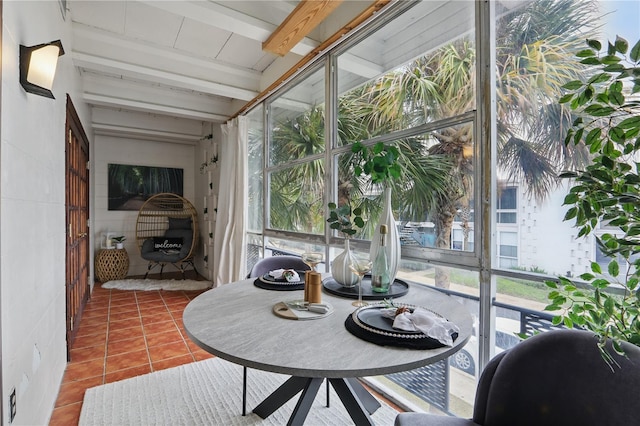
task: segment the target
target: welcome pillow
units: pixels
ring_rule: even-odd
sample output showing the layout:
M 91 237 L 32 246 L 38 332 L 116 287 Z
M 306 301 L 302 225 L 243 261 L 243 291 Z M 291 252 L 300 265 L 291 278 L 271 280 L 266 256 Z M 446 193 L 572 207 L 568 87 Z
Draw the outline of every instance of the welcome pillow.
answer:
M 166 254 L 174 254 L 179 253 L 182 248 L 183 244 L 183 238 L 159 237 L 153 237 L 154 242 L 153 251 L 160 251 Z

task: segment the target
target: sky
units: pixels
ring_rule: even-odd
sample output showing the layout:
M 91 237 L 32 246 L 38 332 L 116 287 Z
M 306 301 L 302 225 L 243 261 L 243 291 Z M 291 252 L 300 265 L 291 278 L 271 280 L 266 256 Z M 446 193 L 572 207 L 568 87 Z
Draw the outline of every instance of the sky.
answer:
M 631 47 L 640 39 L 640 0 L 604 0 L 599 3 L 601 3 L 602 11 L 606 13 L 610 12 L 612 13 L 605 18 L 607 22 L 603 29 L 607 41 L 614 41 L 617 34 L 627 40 Z M 599 40 L 603 42 L 606 40 Z

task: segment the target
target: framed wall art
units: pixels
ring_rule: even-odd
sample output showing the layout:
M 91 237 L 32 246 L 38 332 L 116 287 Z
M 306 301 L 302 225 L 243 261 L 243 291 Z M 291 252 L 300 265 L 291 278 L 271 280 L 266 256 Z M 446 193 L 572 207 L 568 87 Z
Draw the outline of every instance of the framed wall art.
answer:
M 184 169 L 176 168 L 117 164 L 108 164 L 108 210 L 138 210 L 147 199 L 155 194 L 168 192 L 183 196 L 184 178 Z

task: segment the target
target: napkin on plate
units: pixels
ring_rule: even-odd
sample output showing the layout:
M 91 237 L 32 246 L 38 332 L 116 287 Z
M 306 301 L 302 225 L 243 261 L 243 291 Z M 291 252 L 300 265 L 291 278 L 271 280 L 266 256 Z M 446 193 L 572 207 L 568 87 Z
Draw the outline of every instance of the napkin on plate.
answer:
M 298 274 L 295 270 L 291 269 L 278 269 L 269 272 L 269 275 L 275 279 L 284 279 L 288 282 L 299 282 L 300 278 Z
M 427 310 L 420 308 L 415 308 L 413 312 L 407 311 L 395 316 L 396 308 L 382 309 L 382 315 L 388 318 L 394 319 L 393 328 L 405 331 L 420 331 L 427 336 L 435 339 L 448 346 L 453 346 L 453 341 L 451 334 L 455 332 L 459 333 L 459 327 L 453 323 Z

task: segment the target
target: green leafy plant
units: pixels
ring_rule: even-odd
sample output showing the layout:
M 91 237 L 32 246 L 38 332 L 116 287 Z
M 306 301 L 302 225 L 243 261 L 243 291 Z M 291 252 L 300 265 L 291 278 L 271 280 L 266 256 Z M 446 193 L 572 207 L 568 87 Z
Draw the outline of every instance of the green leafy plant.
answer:
M 199 169 L 201 174 L 202 174 L 207 170 L 210 165 L 216 165 L 219 160 L 219 158 L 217 154 L 212 156 L 209 160 L 200 164 L 200 168 Z M 213 134 L 211 133 L 199 139 L 202 140 L 209 140 L 213 139 Z M 212 183 L 209 183 L 210 187 L 212 186 Z
M 200 172 L 203 173 L 207 169 L 209 165 L 212 165 L 217 164 L 218 160 L 219 160 L 218 155 L 214 155 L 216 156 L 212 156 L 208 162 L 205 162 L 201 163 L 200 168 Z M 212 186 L 212 183 L 209 183 L 210 187 Z
M 354 172 L 357 177 L 363 174 L 369 175 L 373 184 L 387 184 L 392 180 L 401 177 L 402 171 L 398 161 L 400 154 L 399 150 L 395 146 L 386 144 L 379 142 L 371 146 L 367 146 L 359 142 L 355 142 L 352 146 L 352 152 L 354 155 Z
M 362 217 L 362 208 L 357 208 L 352 210 L 350 204 L 344 204 L 339 207 L 331 201 L 328 205 L 329 209 L 329 217 L 326 221 L 330 224 L 330 228 L 338 231 L 344 234 L 345 238 L 349 238 L 358 232 L 358 228 L 360 229 L 364 228 L 365 223 Z
M 119 243 L 125 242 L 126 238 L 125 236 L 118 236 L 116 237 L 112 237 L 111 239 L 116 242 Z
M 570 91 L 559 100 L 567 104 L 579 115 L 566 135 L 565 144 L 585 143 L 593 156 L 593 161 L 583 170 L 562 173 L 561 178 L 573 179 L 573 185 L 563 201 L 569 207 L 564 220 L 574 220 L 579 237 L 593 234 L 601 251 L 611 258 L 605 272 L 597 262 L 591 262 L 591 271 L 578 277 L 588 285 L 561 276 L 557 282 L 547 281 L 551 303 L 546 310 L 562 312 L 553 319 L 554 324 L 563 323 L 568 327 L 578 326 L 592 331 L 599 336 L 599 346 L 606 361 L 610 364 L 614 361 L 604 345 L 610 339 L 616 353 L 624 354 L 621 342 L 627 341 L 640 347 L 639 295 L 640 265 L 640 182 L 638 156 L 640 149 L 640 103 L 628 95 L 640 92 L 640 41 L 630 49 L 627 41 L 619 37 L 612 43 L 608 43 L 605 53 L 597 40 L 587 40 L 588 48 L 577 53 L 582 63 L 593 66 L 595 72 L 586 82 L 572 81 L 563 86 Z M 601 228 L 607 231 L 601 234 L 593 232 Z

